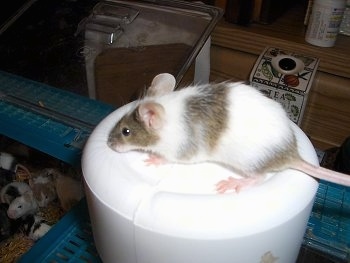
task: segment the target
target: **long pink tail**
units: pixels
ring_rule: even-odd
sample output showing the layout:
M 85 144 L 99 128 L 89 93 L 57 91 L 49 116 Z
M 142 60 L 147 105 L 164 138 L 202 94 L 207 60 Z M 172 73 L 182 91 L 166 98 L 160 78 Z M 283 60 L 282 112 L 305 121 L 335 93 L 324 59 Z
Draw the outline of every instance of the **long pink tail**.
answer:
M 296 163 L 292 168 L 293 169 L 301 171 L 313 177 L 327 181 L 338 184 L 346 186 L 350 186 L 350 175 L 345 174 L 334 171 L 318 166 L 313 165 L 305 161 L 301 160 L 301 161 Z

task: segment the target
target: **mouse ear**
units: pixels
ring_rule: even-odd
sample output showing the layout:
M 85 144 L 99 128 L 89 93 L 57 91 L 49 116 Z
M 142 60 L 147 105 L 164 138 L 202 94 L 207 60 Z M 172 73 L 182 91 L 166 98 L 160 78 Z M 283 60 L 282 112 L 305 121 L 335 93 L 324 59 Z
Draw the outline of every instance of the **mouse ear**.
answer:
M 161 128 L 163 126 L 164 120 L 164 110 L 163 106 L 157 103 L 149 102 L 148 102 L 140 105 L 139 104 L 138 111 L 139 115 L 141 119 L 145 124 L 148 128 L 157 129 Z
M 154 77 L 150 86 L 147 91 L 146 96 L 150 97 L 153 96 L 160 96 L 171 92 L 175 89 L 176 83 L 175 77 L 172 75 L 168 73 L 163 73 Z

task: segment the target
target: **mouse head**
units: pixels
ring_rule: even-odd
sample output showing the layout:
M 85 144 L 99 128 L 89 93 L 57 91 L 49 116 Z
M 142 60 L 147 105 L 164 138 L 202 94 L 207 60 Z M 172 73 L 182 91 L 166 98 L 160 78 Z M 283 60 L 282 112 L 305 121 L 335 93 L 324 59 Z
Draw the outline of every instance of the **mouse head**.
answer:
M 154 77 L 152 81 L 151 86 L 147 89 L 146 96 L 147 97 L 158 97 L 167 94 L 171 92 L 175 89 L 176 83 L 175 77 L 172 75 L 168 73 L 163 73 Z
M 31 191 L 27 191 L 29 192 L 25 192 L 22 196 L 18 197 L 11 202 L 7 211 L 8 217 L 12 219 L 16 219 L 27 214 L 31 212 L 37 208 L 37 204 L 35 200 Z
M 158 103 L 150 101 L 145 102 L 141 102 L 132 112 L 127 114 L 123 117 L 121 119 L 111 131 L 107 143 L 110 148 L 118 152 L 124 152 L 132 150 L 141 150 L 148 151 L 152 149 L 152 145 L 156 144 L 160 137 L 159 135 L 162 128 L 165 124 L 165 111 L 162 105 Z
M 46 206 L 57 198 L 57 194 L 55 189 L 55 185 L 53 181 L 52 182 L 44 183 L 37 183 L 32 185 L 32 190 L 34 197 L 36 200 L 40 208 L 41 207 L 46 207 Z

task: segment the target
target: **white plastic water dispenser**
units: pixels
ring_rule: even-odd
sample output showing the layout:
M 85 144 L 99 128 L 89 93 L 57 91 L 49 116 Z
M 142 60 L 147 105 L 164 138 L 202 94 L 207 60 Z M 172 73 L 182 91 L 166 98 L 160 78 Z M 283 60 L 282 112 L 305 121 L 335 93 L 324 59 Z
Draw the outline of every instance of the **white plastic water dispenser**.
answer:
M 289 170 L 269 175 L 263 183 L 237 193 L 218 194 L 215 189 L 215 183 L 230 176 L 232 172 L 216 164 L 204 163 L 191 165 L 167 164 L 156 167 L 145 165 L 146 153 L 135 152 L 117 153 L 108 148 L 106 143 L 109 132 L 118 120 L 133 106 L 134 101 L 120 108 L 106 117 L 96 128 L 90 137 L 85 147 L 82 162 L 86 193 L 96 247 L 103 262 L 120 263 L 218 263 L 249 262 L 269 263 L 273 262 L 292 263 L 296 261 L 318 185 L 316 180 L 298 171 Z M 307 137 L 298 127 L 294 125 L 298 143 L 298 148 L 302 157 L 312 163 L 317 164 L 318 160 L 314 149 Z

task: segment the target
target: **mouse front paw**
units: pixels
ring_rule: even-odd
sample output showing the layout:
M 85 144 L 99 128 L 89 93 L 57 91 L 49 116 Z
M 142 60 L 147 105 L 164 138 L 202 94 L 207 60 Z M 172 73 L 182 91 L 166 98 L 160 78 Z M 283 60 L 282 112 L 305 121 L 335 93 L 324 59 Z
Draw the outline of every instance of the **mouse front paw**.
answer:
M 163 158 L 157 155 L 153 154 L 149 154 L 148 158 L 144 160 L 145 164 L 148 166 L 157 166 L 162 165 L 166 163 L 166 160 Z

